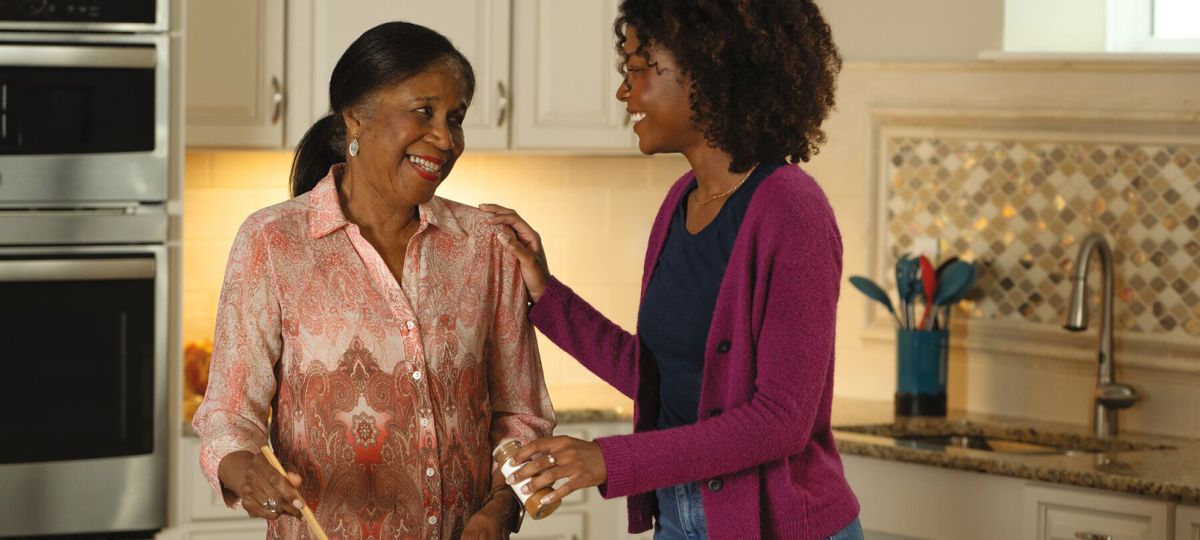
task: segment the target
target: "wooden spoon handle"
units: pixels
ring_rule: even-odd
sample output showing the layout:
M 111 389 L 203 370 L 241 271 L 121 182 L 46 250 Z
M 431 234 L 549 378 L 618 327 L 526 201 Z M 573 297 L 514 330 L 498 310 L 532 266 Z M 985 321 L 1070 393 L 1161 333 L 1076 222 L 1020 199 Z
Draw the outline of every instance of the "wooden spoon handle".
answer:
M 309 507 L 305 504 L 301 510 L 303 516 L 311 531 L 318 540 L 328 540 L 328 538 Z M 287 477 L 287 473 L 269 446 L 263 445 L 261 449 L 262 454 L 267 460 L 282 476 Z

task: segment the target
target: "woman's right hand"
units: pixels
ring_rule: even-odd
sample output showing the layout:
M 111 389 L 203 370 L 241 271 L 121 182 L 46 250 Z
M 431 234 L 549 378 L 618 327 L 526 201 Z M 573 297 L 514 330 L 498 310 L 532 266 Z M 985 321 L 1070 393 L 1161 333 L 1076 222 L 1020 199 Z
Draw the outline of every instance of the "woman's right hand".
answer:
M 273 468 L 262 454 L 246 451 L 232 452 L 220 461 L 218 475 L 223 486 L 231 490 L 241 498 L 243 508 L 248 515 L 274 521 L 281 515 L 285 514 L 300 518 L 303 502 L 297 489 L 303 480 L 297 473 L 289 473 L 286 478 Z M 269 508 L 271 500 L 275 501 L 273 511 Z
M 501 235 L 500 240 L 505 249 L 514 254 L 520 262 L 522 278 L 534 303 L 539 300 L 547 285 L 551 276 L 540 236 L 530 225 L 513 210 L 499 205 L 491 204 L 482 204 L 478 208 L 492 214 L 488 224 L 502 224 L 510 226 L 516 234 L 516 241 L 509 235 Z

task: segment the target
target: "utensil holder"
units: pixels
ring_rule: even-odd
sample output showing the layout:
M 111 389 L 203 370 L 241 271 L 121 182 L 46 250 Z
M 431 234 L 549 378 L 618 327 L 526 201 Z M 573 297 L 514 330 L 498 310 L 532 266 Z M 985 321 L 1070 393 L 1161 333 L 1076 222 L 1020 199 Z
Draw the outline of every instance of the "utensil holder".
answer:
M 895 396 L 895 414 L 899 416 L 944 416 L 946 412 L 947 360 L 948 354 L 948 330 L 924 331 L 901 329 L 897 331 L 897 390 Z

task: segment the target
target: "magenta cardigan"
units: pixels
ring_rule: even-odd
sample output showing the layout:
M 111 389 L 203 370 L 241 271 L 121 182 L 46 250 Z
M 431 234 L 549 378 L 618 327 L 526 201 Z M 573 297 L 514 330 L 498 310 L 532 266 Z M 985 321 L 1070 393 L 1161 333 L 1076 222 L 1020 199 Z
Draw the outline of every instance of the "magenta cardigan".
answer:
M 698 422 L 692 425 L 656 431 L 659 402 L 657 370 L 636 337 L 617 326 L 554 278 L 529 314 L 535 326 L 594 373 L 634 400 L 635 434 L 598 438 L 607 469 L 607 484 L 600 489 L 604 497 L 628 496 L 629 533 L 651 529 L 657 488 L 695 481 L 700 483 L 708 529 L 711 538 L 825 538 L 843 529 L 859 514 L 859 504 L 846 481 L 830 428 L 836 311 L 841 276 L 842 245 L 832 208 L 816 182 L 796 165 L 784 165 L 764 179 L 752 197 L 723 278 L 707 340 Z M 692 177 L 691 171 L 676 182 L 660 208 L 651 231 L 642 280 L 643 295 L 667 235 L 671 217 Z

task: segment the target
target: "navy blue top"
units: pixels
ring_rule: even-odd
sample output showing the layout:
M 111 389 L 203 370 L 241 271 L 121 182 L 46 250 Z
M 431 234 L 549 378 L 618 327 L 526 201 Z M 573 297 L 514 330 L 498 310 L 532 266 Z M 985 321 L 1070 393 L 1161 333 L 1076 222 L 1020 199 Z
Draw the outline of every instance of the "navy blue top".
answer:
M 696 423 L 704 363 L 704 351 L 722 279 L 737 235 L 754 191 L 759 183 L 783 163 L 764 164 L 756 169 L 742 186 L 730 196 L 711 223 L 694 235 L 686 229 L 687 201 L 698 184 L 693 176 L 672 218 L 668 234 L 639 309 L 638 334 L 651 360 L 656 363 L 660 378 L 660 410 L 657 425 L 661 429 Z

